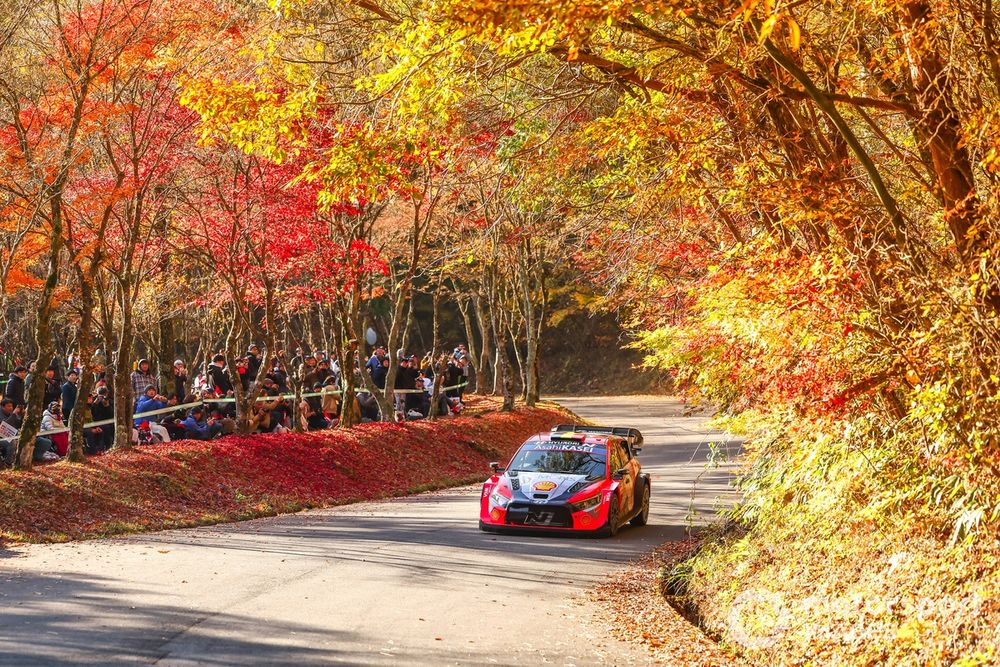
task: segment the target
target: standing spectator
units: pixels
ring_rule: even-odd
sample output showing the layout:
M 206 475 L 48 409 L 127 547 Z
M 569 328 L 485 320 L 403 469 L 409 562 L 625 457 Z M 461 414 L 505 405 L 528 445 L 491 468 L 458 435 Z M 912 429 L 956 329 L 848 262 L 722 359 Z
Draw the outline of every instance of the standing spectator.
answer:
M 373 383 L 380 389 L 384 390 L 390 363 L 388 356 L 383 356 L 380 363 L 375 366 L 371 373 Z
M 95 454 L 103 450 L 104 434 L 112 426 L 104 425 L 83 429 L 83 433 L 85 441 L 85 452 L 90 455 Z M 93 404 L 96 398 L 95 394 L 91 394 L 86 397 L 86 408 L 90 415 L 90 419 L 96 421 L 93 416 Z
M 76 404 L 78 393 L 77 383 L 80 375 L 76 369 L 70 369 L 67 373 L 67 380 L 62 386 L 61 391 L 62 411 L 68 418 Z
M 386 352 L 384 347 L 378 345 L 375 349 L 371 357 L 367 361 L 365 367 L 372 376 L 374 378 L 376 371 L 381 367 L 386 356 Z
M 247 369 L 247 357 L 243 357 L 236 359 L 236 369 L 239 382 L 245 394 L 249 391 L 250 379 Z
M 4 393 L 5 398 L 10 399 L 15 407 L 22 407 L 26 405 L 25 400 L 25 378 L 27 374 L 27 369 L 23 366 L 17 366 L 10 375 Z
M 275 395 L 288 392 L 287 373 L 283 367 L 280 359 L 277 358 L 272 361 L 272 366 L 271 370 L 266 377 L 271 380 L 277 391 Z
M 213 358 L 212 363 L 208 369 L 209 388 L 214 389 L 217 394 L 221 396 L 230 396 L 233 392 L 233 386 L 229 374 L 226 370 L 226 359 L 224 354 L 216 354 Z
M 56 377 L 56 371 L 51 368 L 45 370 L 44 377 L 45 384 L 43 405 L 49 405 L 54 402 L 57 403 L 61 400 L 62 391 L 59 383 Z
M 26 376 L 24 380 L 25 387 L 30 387 L 32 379 L 37 369 L 37 365 L 35 361 L 31 361 L 27 368 L 27 372 Z
M 151 367 L 150 362 L 146 359 L 140 359 L 135 370 L 130 377 L 134 400 L 134 405 L 138 403 L 143 394 L 146 387 L 153 386 L 154 390 L 158 391 L 158 384 L 156 378 L 151 372 Z
M 327 380 L 333 376 L 329 366 L 328 360 L 324 359 L 318 362 L 316 373 L 316 382 L 318 383 L 325 384 Z
M 412 390 L 415 385 L 415 374 L 411 374 L 411 361 L 409 357 L 400 355 L 399 365 L 395 377 L 393 389 L 396 390 L 395 397 L 395 409 L 397 413 L 403 412 L 405 395 L 404 390 Z
M 98 422 L 113 419 L 114 415 L 113 410 L 113 406 L 109 397 L 109 389 L 105 386 L 99 386 L 94 394 L 92 403 L 90 405 L 92 421 Z M 100 438 L 95 443 L 95 453 L 98 451 L 106 451 L 112 447 L 114 435 L 114 424 L 105 424 L 101 426 Z
M 177 359 L 173 364 L 173 368 L 174 394 L 178 397 L 183 397 L 187 395 L 188 373 L 186 366 L 183 360 Z
M 308 391 L 318 382 L 317 377 L 317 362 L 314 356 L 306 356 L 299 370 L 300 379 L 304 391 Z
M 257 378 L 262 362 L 260 356 L 259 349 L 256 344 L 252 344 L 248 347 L 246 374 L 249 383 L 255 382 Z

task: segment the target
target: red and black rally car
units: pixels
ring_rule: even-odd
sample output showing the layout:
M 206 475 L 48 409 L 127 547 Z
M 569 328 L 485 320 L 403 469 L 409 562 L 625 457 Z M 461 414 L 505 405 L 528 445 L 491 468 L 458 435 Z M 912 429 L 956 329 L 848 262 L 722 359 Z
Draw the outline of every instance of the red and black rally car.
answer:
M 550 432 L 532 436 L 521 447 L 504 470 L 497 462 L 490 464 L 494 474 L 483 485 L 479 526 L 482 531 L 533 530 L 570 531 L 612 537 L 626 521 L 641 527 L 648 521 L 651 488 L 649 475 L 642 472 L 636 454 L 642 449 L 642 434 L 635 428 L 558 425 Z

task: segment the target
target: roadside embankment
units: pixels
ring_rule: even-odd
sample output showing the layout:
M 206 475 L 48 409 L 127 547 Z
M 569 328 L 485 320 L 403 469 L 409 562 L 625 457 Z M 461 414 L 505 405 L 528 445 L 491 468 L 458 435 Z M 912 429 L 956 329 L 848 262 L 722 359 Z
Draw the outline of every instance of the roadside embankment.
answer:
M 232 436 L 211 442 L 181 441 L 112 452 L 89 459 L 86 464 L 57 464 L 38 466 L 33 471 L 0 471 L 0 539 L 37 542 L 60 541 L 234 521 L 312 508 L 402 495 L 474 482 L 488 476 L 487 462 L 510 456 L 526 437 L 568 419 L 568 413 L 551 404 L 533 409 L 519 409 L 512 413 L 491 412 L 434 422 L 380 423 L 363 424 L 349 430 L 243 436 Z

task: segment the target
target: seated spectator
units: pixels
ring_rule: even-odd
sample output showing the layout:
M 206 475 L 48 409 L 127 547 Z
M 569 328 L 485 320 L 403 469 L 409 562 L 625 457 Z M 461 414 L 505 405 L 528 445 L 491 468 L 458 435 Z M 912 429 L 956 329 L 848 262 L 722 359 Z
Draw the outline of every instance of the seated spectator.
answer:
M 187 430 L 180 424 L 186 416 L 182 408 L 173 412 L 160 416 L 154 417 L 160 426 L 167 430 L 171 440 L 184 439 Z M 166 398 L 167 407 L 175 407 L 179 404 L 177 394 L 171 393 Z
M 427 416 L 429 412 L 430 401 L 425 392 L 422 378 L 417 378 L 414 383 L 414 387 L 422 391 L 406 394 L 404 399 L 405 409 L 405 416 L 407 420 L 417 419 L 421 419 Z
M 320 430 L 328 428 L 330 424 L 323 414 L 321 399 L 317 396 L 311 396 L 303 399 L 300 405 L 300 414 L 303 428 L 310 431 Z M 323 385 L 317 384 L 312 387 L 312 393 L 318 393 L 322 391 Z
M 150 385 L 145 388 L 136 408 L 136 414 L 157 411 L 168 407 L 166 398 L 158 394 L 155 386 Z M 161 442 L 170 442 L 170 435 L 167 429 L 155 421 L 160 418 L 160 415 L 151 415 L 134 419 L 134 424 L 137 429 L 147 424 L 151 434 L 159 438 Z M 138 440 L 138 432 L 134 432 L 134 439 Z
M 205 410 L 203 406 L 196 406 L 191 409 L 187 417 L 182 423 L 186 430 L 185 437 L 189 439 L 200 440 L 211 440 L 221 434 L 223 428 L 222 424 L 212 419 L 204 420 Z
M 322 410 L 327 419 L 332 422 L 339 415 L 340 409 L 340 392 L 336 384 L 336 380 L 333 376 L 329 376 L 323 384 L 321 392 Z
M 8 427 L 3 430 L 9 435 L 0 439 L 0 451 L 3 457 L 3 462 L 10 466 L 13 462 L 16 450 L 18 435 L 23 419 L 23 406 L 14 406 L 13 401 L 8 402 L 6 398 L 0 405 L 0 421 Z M 61 459 L 54 450 L 52 441 L 46 437 L 38 436 L 35 440 L 33 455 L 33 462 L 41 462 Z
M 62 421 L 59 402 L 53 400 L 43 413 L 41 423 L 41 432 L 66 428 Z M 43 458 L 43 460 L 54 460 L 65 455 L 68 448 L 68 432 L 64 431 L 63 432 L 48 434 L 46 436 L 52 444 L 54 449 L 51 453 L 56 455 L 53 457 Z
M 360 421 L 363 422 L 379 421 L 381 415 L 379 406 L 376 398 L 372 394 L 365 392 L 357 394 L 352 406 L 347 406 L 346 402 L 345 407 L 352 407 L 356 410 L 360 416 Z

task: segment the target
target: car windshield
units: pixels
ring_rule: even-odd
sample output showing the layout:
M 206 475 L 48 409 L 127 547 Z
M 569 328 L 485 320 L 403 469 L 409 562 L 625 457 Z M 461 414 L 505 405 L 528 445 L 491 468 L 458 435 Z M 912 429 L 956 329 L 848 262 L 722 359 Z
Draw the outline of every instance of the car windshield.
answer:
M 606 475 L 606 450 L 588 445 L 556 448 L 549 444 L 528 445 L 521 449 L 509 466 L 510 471 L 584 475 L 589 479 L 600 479 Z

